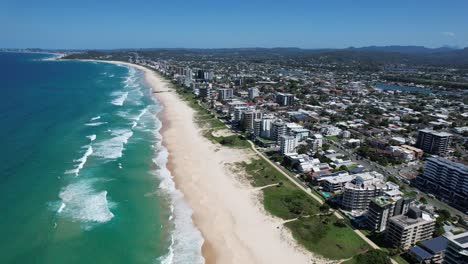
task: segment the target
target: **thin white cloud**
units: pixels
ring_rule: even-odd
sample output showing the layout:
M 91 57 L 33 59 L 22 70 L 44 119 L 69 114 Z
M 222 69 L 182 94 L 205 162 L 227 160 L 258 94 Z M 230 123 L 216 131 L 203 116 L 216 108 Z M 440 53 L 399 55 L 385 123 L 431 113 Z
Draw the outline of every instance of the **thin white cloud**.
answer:
M 450 37 L 452 37 L 452 38 L 456 36 L 457 35 L 453 32 L 445 31 L 447 32 L 442 32 L 443 35 Z

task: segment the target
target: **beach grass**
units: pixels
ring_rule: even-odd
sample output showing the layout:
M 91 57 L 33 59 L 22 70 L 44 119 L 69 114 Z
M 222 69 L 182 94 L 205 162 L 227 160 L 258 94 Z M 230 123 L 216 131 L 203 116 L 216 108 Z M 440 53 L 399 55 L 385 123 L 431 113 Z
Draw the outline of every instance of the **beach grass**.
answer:
M 311 251 L 330 259 L 346 259 L 368 250 L 368 246 L 367 243 L 357 236 L 348 226 L 340 227 L 335 224 L 337 220 L 335 216 L 313 216 L 315 217 L 301 218 L 296 221 L 286 223 L 286 225 L 292 232 L 294 238 Z
M 357 236 L 348 225 L 343 227 L 335 225 L 337 219 L 334 215 L 322 216 L 318 216 L 320 204 L 299 189 L 268 163 L 262 159 L 254 159 L 249 163 L 245 162 L 239 163 L 250 177 L 251 182 L 253 186 L 258 187 L 270 185 L 276 183 L 283 183 L 278 186 L 274 186 L 262 189 L 264 208 L 270 213 L 285 220 L 298 219 L 285 224 L 291 231 L 295 239 L 301 243 L 306 249 L 330 259 L 343 259 L 350 258 L 359 253 L 363 252 L 369 248 L 366 242 Z
M 248 142 L 243 136 L 239 135 L 222 136 L 216 137 L 211 133 L 210 132 L 213 141 L 220 144 L 224 146 L 236 148 L 250 148 L 250 144 Z

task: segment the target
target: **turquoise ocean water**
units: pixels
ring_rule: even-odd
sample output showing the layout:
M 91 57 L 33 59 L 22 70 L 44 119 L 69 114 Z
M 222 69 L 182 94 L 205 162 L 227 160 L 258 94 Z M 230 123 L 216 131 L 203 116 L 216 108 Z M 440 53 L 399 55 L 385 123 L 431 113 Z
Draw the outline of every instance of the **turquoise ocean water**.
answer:
M 0 252 L 0 263 L 201 263 L 200 247 L 203 241 L 200 234 L 191 221 L 191 211 L 185 203 L 181 194 L 175 188 L 169 172 L 165 167 L 168 152 L 161 145 L 161 137 L 158 132 L 161 124 L 155 115 L 162 109 L 157 101 L 153 100 L 149 87 L 145 84 L 142 72 L 125 66 L 104 63 L 69 61 L 44 61 L 50 55 L 38 54 L 0 53 L 0 89 L 1 93 L 0 116 L 0 147 Z

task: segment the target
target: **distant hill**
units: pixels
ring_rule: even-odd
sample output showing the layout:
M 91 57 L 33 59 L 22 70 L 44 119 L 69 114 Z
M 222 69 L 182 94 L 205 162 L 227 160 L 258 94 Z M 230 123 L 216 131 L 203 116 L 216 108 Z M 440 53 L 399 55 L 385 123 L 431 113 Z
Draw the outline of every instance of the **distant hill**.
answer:
M 453 51 L 460 50 L 460 49 L 449 47 L 431 48 L 427 48 L 423 46 L 403 46 L 394 45 L 390 46 L 372 46 L 357 48 L 352 47 L 348 48 L 348 50 L 355 51 L 362 51 L 385 52 L 392 52 L 408 54 L 415 54 L 444 52 L 449 52 Z
M 408 66 L 416 66 L 421 65 L 463 68 L 468 69 L 468 48 L 460 49 L 448 47 L 432 48 L 428 48 L 421 46 L 369 46 L 369 47 L 337 49 L 304 49 L 292 47 L 278 48 L 227 48 L 205 49 L 177 48 L 133 49 L 108 50 L 90 51 L 86 54 L 79 55 L 79 54 L 72 55 L 72 57 L 98 57 L 97 53 L 101 55 L 111 54 L 115 56 L 128 57 L 127 52 L 137 51 L 146 57 L 151 58 L 188 58 L 185 56 L 195 56 L 218 57 L 226 59 L 242 60 L 253 63 L 267 62 L 271 62 L 288 65 L 304 65 L 313 63 L 346 65 L 354 67 L 364 70 L 377 70 L 383 66 L 391 64 L 405 64 Z

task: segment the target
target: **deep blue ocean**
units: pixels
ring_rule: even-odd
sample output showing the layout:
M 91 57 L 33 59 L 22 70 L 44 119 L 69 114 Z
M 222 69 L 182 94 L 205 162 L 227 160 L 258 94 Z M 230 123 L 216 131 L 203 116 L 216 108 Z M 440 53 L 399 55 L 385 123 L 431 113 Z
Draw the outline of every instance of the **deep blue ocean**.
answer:
M 121 65 L 91 62 L 43 60 L 52 56 L 46 54 L 0 53 L 0 91 L 2 96 L 0 106 L 0 144 L 2 148 L 0 155 L 0 263 L 199 263 L 204 261 L 200 256 L 201 236 L 190 221 L 191 212 L 174 186 L 170 174 L 165 167 L 167 152 L 161 144 L 161 137 L 158 132 L 161 125 L 156 115 L 161 109 L 144 80 L 143 72 Z

